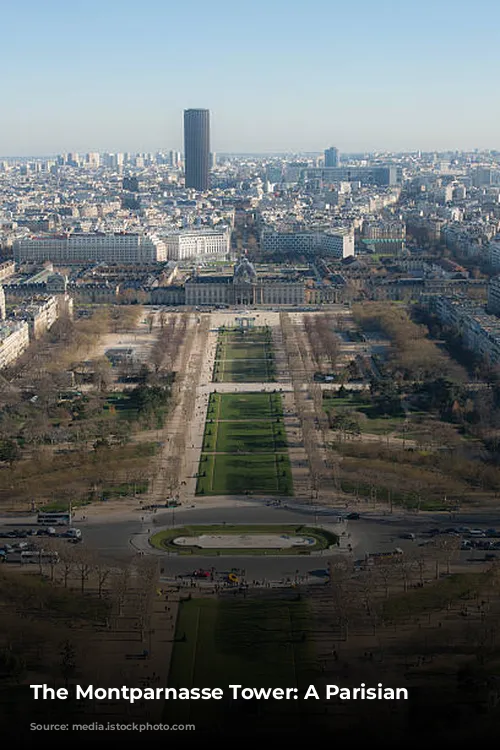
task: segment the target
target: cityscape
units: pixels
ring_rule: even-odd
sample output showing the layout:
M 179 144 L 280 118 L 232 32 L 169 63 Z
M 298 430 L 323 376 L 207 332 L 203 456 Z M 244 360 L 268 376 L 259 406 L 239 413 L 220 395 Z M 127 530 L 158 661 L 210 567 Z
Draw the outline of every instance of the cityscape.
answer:
M 441 742 L 456 747 L 495 740 L 500 728 L 500 162 L 495 92 L 498 9 L 489 2 L 400 4 L 289 2 L 163 4 L 160 0 L 41 4 L 28 0 L 3 9 L 3 110 L 0 147 L 0 725 L 5 742 L 100 739 L 181 742 L 187 746 L 320 743 L 416 748 Z

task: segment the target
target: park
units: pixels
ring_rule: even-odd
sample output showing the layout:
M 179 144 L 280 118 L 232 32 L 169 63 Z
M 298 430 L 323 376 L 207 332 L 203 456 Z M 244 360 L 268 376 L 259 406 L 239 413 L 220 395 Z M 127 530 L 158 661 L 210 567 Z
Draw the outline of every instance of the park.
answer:
M 219 334 L 213 372 L 213 382 L 273 382 L 276 378 L 270 331 L 268 327 L 254 327 L 250 328 L 238 328 L 220 329 Z
M 290 463 L 283 417 L 282 396 L 278 393 L 212 393 L 209 400 L 198 473 L 196 494 L 201 495 L 239 495 L 243 494 L 278 495 L 289 496 L 293 489 Z

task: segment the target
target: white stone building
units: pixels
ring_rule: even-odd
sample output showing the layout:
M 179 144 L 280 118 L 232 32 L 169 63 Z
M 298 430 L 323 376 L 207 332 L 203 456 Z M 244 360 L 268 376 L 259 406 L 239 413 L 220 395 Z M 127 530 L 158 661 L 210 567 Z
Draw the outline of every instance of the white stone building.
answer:
M 28 323 L 24 321 L 21 322 L 13 321 L 3 322 L 0 326 L 0 370 L 11 364 L 25 351 L 29 344 L 29 330 Z
M 181 231 L 166 235 L 162 238 L 165 244 L 167 260 L 182 260 L 192 258 L 202 258 L 205 256 L 224 256 L 228 254 L 230 250 L 230 232 L 227 230 L 219 231 L 215 230 L 195 231 Z

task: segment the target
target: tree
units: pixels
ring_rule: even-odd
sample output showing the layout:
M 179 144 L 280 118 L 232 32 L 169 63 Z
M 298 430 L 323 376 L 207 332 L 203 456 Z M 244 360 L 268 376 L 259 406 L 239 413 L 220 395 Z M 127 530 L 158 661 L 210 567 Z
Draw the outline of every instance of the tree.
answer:
M 94 380 L 97 386 L 98 390 L 102 392 L 107 390 L 112 382 L 113 378 L 111 362 L 106 357 L 102 357 L 94 362 Z
M 85 588 L 91 572 L 92 568 L 91 556 L 88 551 L 80 545 L 74 554 L 74 566 L 77 572 L 77 574 L 80 580 L 80 589 L 82 596 L 85 592 Z
M 60 665 L 61 673 L 65 682 L 65 688 L 67 689 L 71 677 L 73 677 L 76 671 L 76 651 L 72 643 L 67 640 L 62 645 L 60 655 L 61 656 Z
M 18 444 L 15 440 L 10 439 L 0 440 L 0 461 L 8 463 L 11 468 L 13 463 L 18 460 L 21 456 L 21 452 L 19 448 Z
M 100 562 L 98 562 L 95 567 L 98 583 L 98 597 L 102 599 L 103 588 L 105 584 L 111 573 L 109 567 Z

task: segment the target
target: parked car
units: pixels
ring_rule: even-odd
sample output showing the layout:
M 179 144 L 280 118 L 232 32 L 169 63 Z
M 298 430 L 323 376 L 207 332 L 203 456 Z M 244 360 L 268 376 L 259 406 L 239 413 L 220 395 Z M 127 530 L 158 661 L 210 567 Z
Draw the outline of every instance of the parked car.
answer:
M 192 573 L 192 577 L 199 578 L 209 578 L 211 574 L 210 570 L 198 569 Z

